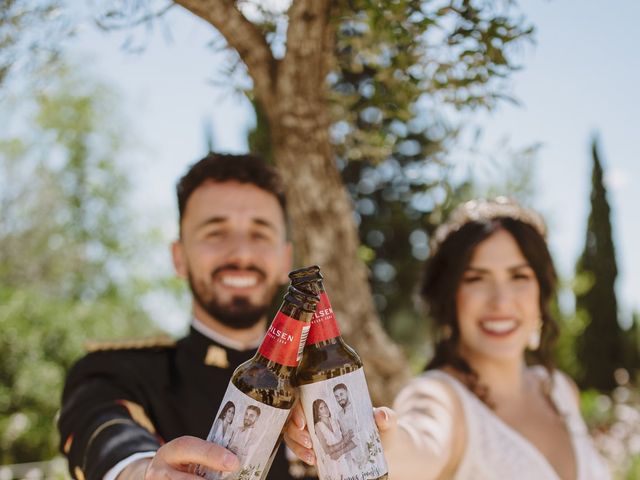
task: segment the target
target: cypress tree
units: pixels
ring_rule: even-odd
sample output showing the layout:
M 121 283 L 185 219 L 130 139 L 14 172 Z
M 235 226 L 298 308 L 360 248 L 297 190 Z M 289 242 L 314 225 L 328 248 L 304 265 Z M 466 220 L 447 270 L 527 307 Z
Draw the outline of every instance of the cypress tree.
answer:
M 626 355 L 627 353 L 626 363 L 629 367 L 633 378 L 637 377 L 635 381 L 640 382 L 640 377 L 637 376 L 640 371 L 640 312 L 636 311 L 632 314 L 631 321 L 631 326 L 626 333 L 627 344 Z
M 580 382 L 583 388 L 595 388 L 602 391 L 611 391 L 616 385 L 614 375 L 615 370 L 624 366 L 625 354 L 624 337 L 618 319 L 618 308 L 615 290 L 615 282 L 618 273 L 610 217 L 611 210 L 607 198 L 607 193 L 603 181 L 603 170 L 598 151 L 597 138 L 592 140 L 593 169 L 592 173 L 591 210 L 589 215 L 584 249 L 577 263 L 576 274 L 582 287 L 576 291 L 576 311 L 587 321 L 583 335 L 577 341 L 578 359 L 582 367 Z

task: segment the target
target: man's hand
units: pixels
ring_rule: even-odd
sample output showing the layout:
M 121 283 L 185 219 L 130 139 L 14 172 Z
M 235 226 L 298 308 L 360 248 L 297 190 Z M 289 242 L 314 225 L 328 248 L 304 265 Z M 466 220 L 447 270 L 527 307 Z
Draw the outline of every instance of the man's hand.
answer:
M 233 471 L 239 467 L 239 461 L 233 453 L 220 446 L 195 437 L 184 436 L 175 439 L 163 445 L 152 459 L 142 459 L 133 463 L 125 468 L 116 479 L 119 480 L 130 480 L 143 478 L 147 480 L 172 478 L 176 480 L 201 478 L 195 472 L 195 465 L 216 471 Z

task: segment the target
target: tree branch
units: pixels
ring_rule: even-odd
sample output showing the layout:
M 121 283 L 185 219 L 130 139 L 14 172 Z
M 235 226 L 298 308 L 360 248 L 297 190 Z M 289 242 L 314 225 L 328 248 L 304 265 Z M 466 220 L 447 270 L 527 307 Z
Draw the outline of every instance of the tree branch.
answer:
M 122 12 L 119 10 L 109 10 L 100 18 L 96 18 L 94 21 L 96 25 L 99 29 L 104 31 L 129 29 L 150 22 L 167 14 L 175 5 L 174 3 L 169 3 L 157 11 L 150 12 L 132 20 L 130 18 L 130 12 Z
M 273 104 L 275 100 L 274 88 L 276 81 L 277 62 L 262 32 L 240 12 L 236 6 L 236 2 L 232 0 L 175 0 L 173 1 L 208 22 L 221 33 L 228 43 L 238 54 L 247 67 L 249 74 L 253 81 L 256 97 L 265 104 Z
M 287 34 L 287 47 L 285 56 L 280 67 L 278 91 L 282 94 L 286 92 L 294 92 L 298 95 L 304 95 L 307 99 L 316 98 L 324 102 L 326 93 L 323 87 L 333 56 L 333 33 L 330 16 L 334 2 L 330 0 L 294 0 L 289 11 L 289 24 Z M 299 74 L 301 70 L 305 72 L 303 83 Z M 292 79 L 296 79 L 296 85 L 291 85 Z

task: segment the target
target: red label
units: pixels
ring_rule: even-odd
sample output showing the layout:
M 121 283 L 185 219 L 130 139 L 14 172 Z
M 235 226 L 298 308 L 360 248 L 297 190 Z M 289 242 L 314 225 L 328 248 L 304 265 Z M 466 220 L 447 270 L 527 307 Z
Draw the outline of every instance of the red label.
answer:
M 340 331 L 327 295 L 323 291 L 320 296 L 320 300 L 318 304 L 311 323 L 311 327 L 307 341 L 308 344 L 314 344 L 340 336 Z
M 301 321 L 292 318 L 279 311 L 269 327 L 263 340 L 259 348 L 259 353 L 270 360 L 283 365 L 295 367 L 299 363 L 309 329 L 309 325 Z

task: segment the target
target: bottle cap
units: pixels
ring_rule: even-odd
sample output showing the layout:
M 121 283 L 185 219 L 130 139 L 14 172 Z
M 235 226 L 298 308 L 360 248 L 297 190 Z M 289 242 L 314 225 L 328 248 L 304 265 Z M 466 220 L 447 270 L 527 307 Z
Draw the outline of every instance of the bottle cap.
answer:
M 320 267 L 316 265 L 309 266 L 294 270 L 289 273 L 289 277 L 294 285 L 295 284 L 306 282 L 321 280 L 323 277 L 320 271 Z
M 287 302 L 291 303 L 304 310 L 310 313 L 315 313 L 316 306 L 320 299 L 319 295 L 297 289 L 295 286 L 290 285 L 284 298 Z

